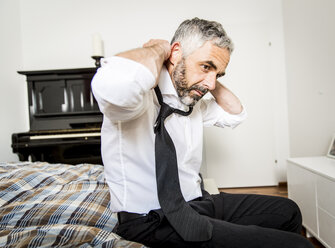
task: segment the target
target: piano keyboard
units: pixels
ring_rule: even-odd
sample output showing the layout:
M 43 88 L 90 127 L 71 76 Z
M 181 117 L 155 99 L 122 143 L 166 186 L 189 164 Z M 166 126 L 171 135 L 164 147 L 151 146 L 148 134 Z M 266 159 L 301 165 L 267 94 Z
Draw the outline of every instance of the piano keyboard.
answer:
M 62 134 L 58 134 L 42 135 L 38 135 L 30 136 L 29 139 L 32 140 L 36 140 L 51 139 L 68 138 L 79 138 L 96 137 L 100 137 L 101 133 L 99 132 L 91 132 L 89 133 L 80 133 Z

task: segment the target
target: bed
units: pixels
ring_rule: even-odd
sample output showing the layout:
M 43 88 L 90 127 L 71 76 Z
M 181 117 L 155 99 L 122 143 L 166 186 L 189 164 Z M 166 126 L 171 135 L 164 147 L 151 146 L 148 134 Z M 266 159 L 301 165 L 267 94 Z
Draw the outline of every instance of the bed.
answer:
M 142 245 L 122 239 L 112 231 L 117 221 L 115 215 L 109 210 L 110 204 L 108 187 L 104 178 L 103 165 L 85 164 L 74 165 L 62 164 L 51 164 L 44 162 L 19 162 L 17 163 L 0 163 L 0 247 L 83 247 L 126 247 L 146 248 Z

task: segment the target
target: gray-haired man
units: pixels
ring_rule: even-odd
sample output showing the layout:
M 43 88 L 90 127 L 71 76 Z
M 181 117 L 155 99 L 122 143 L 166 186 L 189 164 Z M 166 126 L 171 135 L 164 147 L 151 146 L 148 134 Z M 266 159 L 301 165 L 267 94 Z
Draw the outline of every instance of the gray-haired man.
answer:
M 298 234 L 301 230 L 301 214 L 296 204 L 288 199 L 276 197 L 239 194 L 226 194 L 210 195 L 201 189 L 199 173 L 202 160 L 202 148 L 203 126 L 235 127 L 246 118 L 246 112 L 239 100 L 231 91 L 216 80 L 225 74 L 233 48 L 232 43 L 220 23 L 195 18 L 183 22 L 176 31 L 171 43 L 163 40 L 151 40 L 139 48 L 124 52 L 102 61 L 102 66 L 94 77 L 92 84 L 94 94 L 104 115 L 102 130 L 102 154 L 105 167 L 106 180 L 110 187 L 112 211 L 118 213 L 119 222 L 115 231 L 126 239 L 139 242 L 151 247 L 272 247 L 312 247 L 308 241 Z M 161 107 L 160 94 L 155 93 L 155 86 L 159 86 L 164 104 L 183 111 L 193 108 L 192 114 L 186 116 L 173 114 L 166 118 L 165 126 L 174 144 L 178 167 L 179 183 L 183 198 L 192 209 L 209 223 L 209 235 L 205 238 L 190 240 L 184 236 L 183 230 L 197 228 L 184 221 L 177 227 L 161 205 L 157 188 L 155 160 L 155 137 L 154 126 Z M 213 97 L 209 99 L 201 98 L 209 91 Z M 162 180 L 176 180 L 168 177 Z M 178 212 L 177 206 L 173 211 Z

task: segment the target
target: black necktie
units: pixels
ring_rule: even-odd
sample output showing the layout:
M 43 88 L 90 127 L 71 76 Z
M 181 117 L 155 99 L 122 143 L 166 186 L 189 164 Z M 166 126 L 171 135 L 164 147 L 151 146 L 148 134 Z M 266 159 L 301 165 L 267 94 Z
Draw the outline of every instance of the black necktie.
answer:
M 165 119 L 172 113 L 177 113 L 185 116 L 190 114 L 192 111 L 192 107 L 186 112 L 173 108 L 163 102 L 162 95 L 157 85 L 155 91 L 161 107 L 155 126 L 154 130 L 156 134 L 155 143 L 156 178 L 157 182 L 158 197 L 161 208 L 169 222 L 180 236 L 186 241 L 206 241 L 210 239 L 212 235 L 212 231 L 213 227 L 209 220 L 199 214 L 187 203 L 183 197 L 180 187 L 177 162 L 176 151 L 172 140 L 165 128 L 164 123 Z

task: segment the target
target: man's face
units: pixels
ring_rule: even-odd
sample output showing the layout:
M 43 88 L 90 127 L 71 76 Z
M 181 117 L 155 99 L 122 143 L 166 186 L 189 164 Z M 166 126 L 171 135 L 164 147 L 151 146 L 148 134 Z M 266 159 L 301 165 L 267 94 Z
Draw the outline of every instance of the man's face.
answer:
M 189 106 L 195 105 L 207 92 L 215 89 L 217 78 L 225 74 L 225 70 L 229 62 L 230 56 L 229 51 L 224 48 L 220 48 L 208 41 L 204 43 L 205 44 L 185 58 L 182 58 L 176 65 L 172 73 L 172 78 L 179 97 L 183 103 Z

